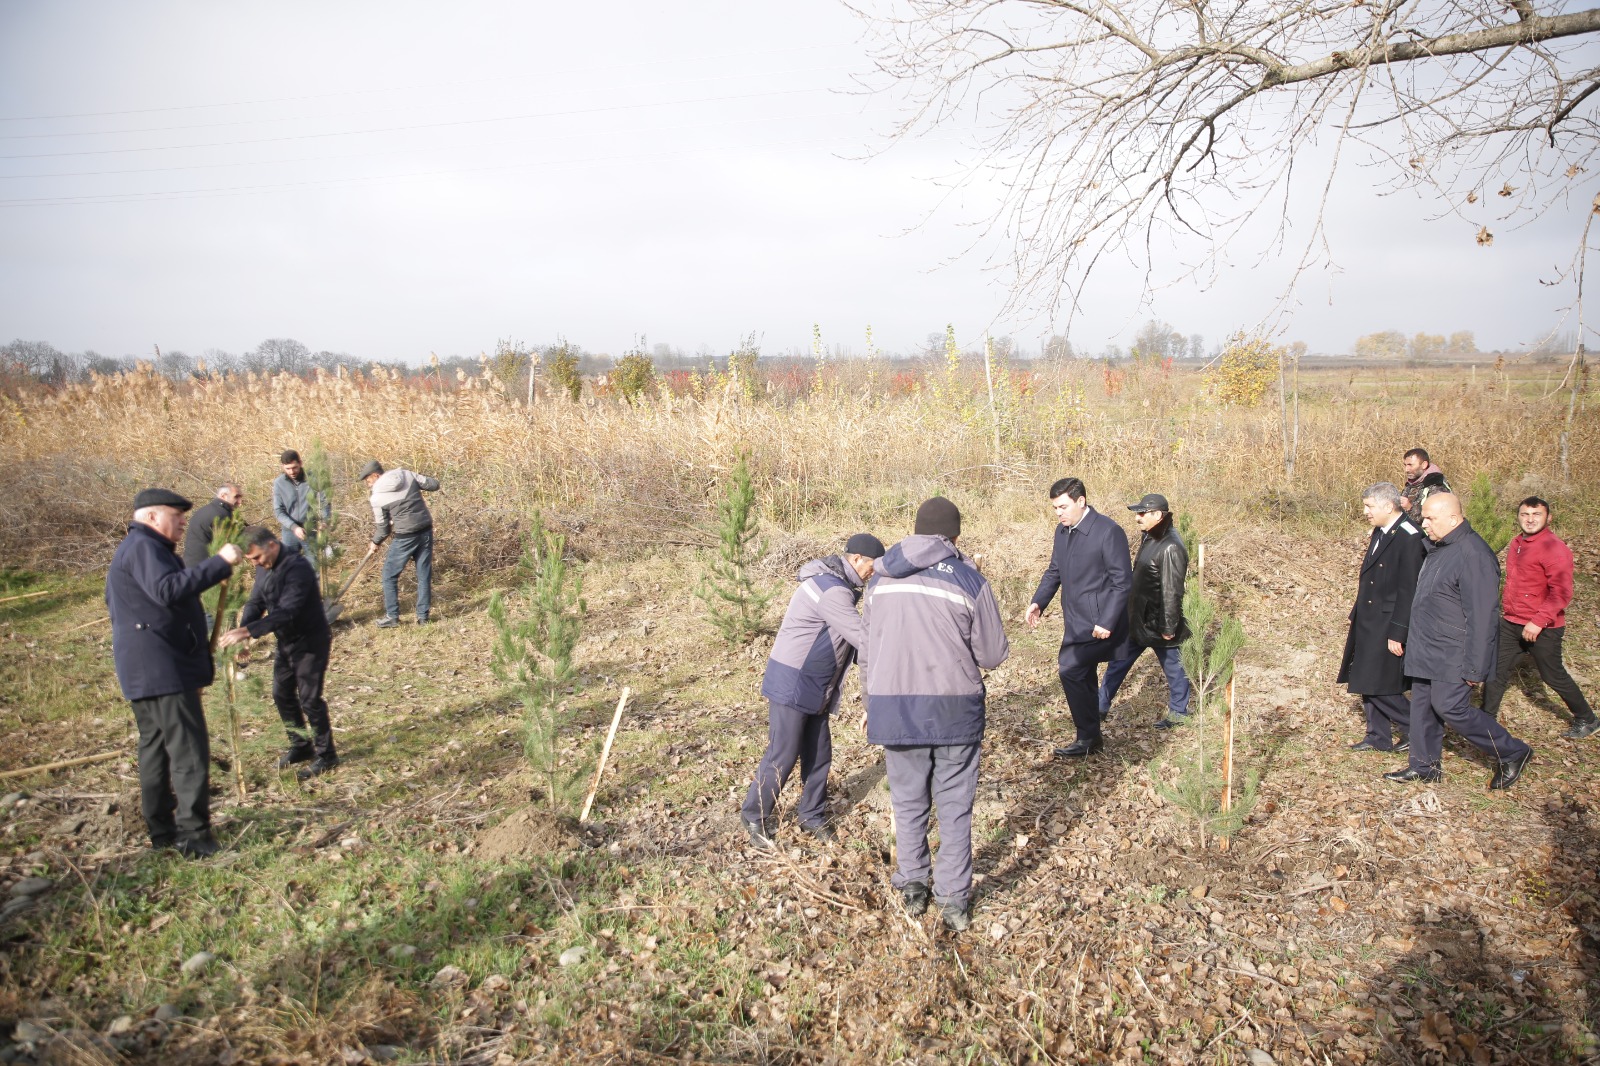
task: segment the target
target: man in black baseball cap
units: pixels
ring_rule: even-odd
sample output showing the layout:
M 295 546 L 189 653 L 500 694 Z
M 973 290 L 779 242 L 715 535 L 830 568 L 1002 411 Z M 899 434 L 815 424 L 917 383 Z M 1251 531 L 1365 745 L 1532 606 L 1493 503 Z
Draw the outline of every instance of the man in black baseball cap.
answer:
M 1169 690 L 1168 714 L 1156 723 L 1157 728 L 1169 728 L 1183 721 L 1190 709 L 1191 686 L 1181 662 L 1180 646 L 1190 633 L 1182 612 L 1189 553 L 1173 526 L 1173 517 L 1165 496 L 1151 492 L 1129 506 L 1143 535 L 1134 564 L 1128 606 L 1129 620 L 1127 640 L 1114 650 L 1098 691 L 1100 718 L 1108 718 L 1112 701 L 1138 656 L 1147 648 L 1153 652 L 1165 673 Z
M 115 553 L 106 581 L 106 599 L 111 619 L 115 670 L 124 695 L 131 703 L 139 734 L 138 761 L 143 813 L 154 848 L 171 847 L 192 858 L 206 857 L 219 850 L 210 827 L 208 766 L 209 740 L 199 692 L 214 680 L 214 667 L 200 594 L 228 577 L 242 555 L 231 543 L 196 566 L 187 568 L 178 554 L 192 502 L 169 489 L 151 488 L 138 492 L 127 535 Z
M 771 848 L 776 830 L 773 817 L 780 791 L 798 761 L 803 788 L 795 812 L 802 829 L 823 840 L 833 839 L 834 831 L 828 820 L 827 780 L 831 763 L 830 715 L 837 710 L 845 673 L 855 660 L 864 638 L 856 604 L 885 549 L 878 537 L 859 532 L 847 539 L 844 552 L 808 562 L 798 571 L 799 586 L 792 597 L 767 663 L 761 692 L 769 702 L 769 744 L 751 782 L 741 813 L 749 839 L 759 847 Z

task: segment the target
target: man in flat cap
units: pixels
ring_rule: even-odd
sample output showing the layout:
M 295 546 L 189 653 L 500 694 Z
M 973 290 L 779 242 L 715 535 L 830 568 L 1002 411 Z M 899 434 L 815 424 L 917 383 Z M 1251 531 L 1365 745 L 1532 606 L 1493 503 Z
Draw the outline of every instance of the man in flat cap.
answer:
M 416 616 L 419 625 L 429 622 L 431 603 L 431 576 L 433 549 L 433 519 L 421 492 L 438 490 L 441 486 L 437 479 L 399 468 L 386 471 L 379 461 L 371 460 L 364 466 L 357 478 L 369 486 L 369 498 L 374 518 L 374 531 L 368 555 L 376 551 L 392 533 L 394 538 L 384 559 L 382 574 L 385 616 L 376 623 L 380 629 L 399 626 L 398 578 L 408 561 L 415 560 L 417 585 Z
M 769 743 L 750 786 L 741 813 L 748 836 L 758 847 L 773 847 L 773 815 L 779 793 L 798 761 L 803 788 L 795 811 L 801 829 L 826 842 L 835 836 L 828 819 L 827 785 L 832 753 L 829 716 L 837 712 L 845 675 L 863 643 L 862 624 L 856 609 L 864 586 L 885 550 L 880 540 L 865 532 L 849 537 L 842 553 L 807 562 L 797 573 L 798 584 L 768 658 L 761 693 L 769 702 Z
M 1191 685 L 1182 665 L 1180 647 L 1191 633 L 1182 613 L 1189 553 L 1174 527 L 1173 516 L 1165 496 L 1151 493 L 1129 507 L 1143 536 L 1134 563 L 1128 605 L 1128 636 L 1109 661 L 1099 691 L 1099 714 L 1102 719 L 1109 717 L 1111 704 L 1134 662 L 1146 648 L 1152 651 L 1164 671 L 1169 688 L 1168 714 L 1157 723 L 1157 728 L 1168 728 L 1181 722 L 1190 711 Z
M 233 544 L 188 569 L 178 554 L 192 503 L 168 489 L 150 488 L 135 497 L 133 520 L 108 569 L 105 594 L 111 621 L 115 670 L 124 695 L 131 703 L 139 734 L 138 760 L 142 809 L 153 847 L 170 847 L 193 859 L 213 855 L 219 848 L 211 832 L 209 802 L 209 739 L 199 691 L 214 680 L 214 665 L 199 594 L 226 579 L 242 556 Z

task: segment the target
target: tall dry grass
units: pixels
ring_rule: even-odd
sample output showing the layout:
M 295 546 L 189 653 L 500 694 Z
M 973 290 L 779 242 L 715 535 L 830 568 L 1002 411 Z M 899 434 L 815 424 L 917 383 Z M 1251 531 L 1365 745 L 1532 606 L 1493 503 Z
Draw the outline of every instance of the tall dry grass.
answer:
M 1541 396 L 1537 383 L 1463 370 L 1303 370 L 1299 456 L 1292 484 L 1282 471 L 1282 430 L 1276 404 L 1246 410 L 1217 404 L 1196 372 L 1145 364 L 1109 375 L 1100 363 L 1018 369 L 1004 375 L 992 408 L 981 368 L 918 368 L 910 386 L 903 366 L 834 363 L 798 397 L 784 398 L 708 374 L 682 396 L 664 388 L 639 405 L 593 396 L 578 404 L 544 396 L 530 409 L 486 377 L 408 378 L 381 369 L 349 375 L 210 378 L 180 385 L 146 370 L 0 400 L 0 554 L 12 565 L 99 566 L 120 537 L 133 494 L 158 483 L 204 499 L 224 479 L 245 484 L 247 516 L 268 519 L 279 450 L 322 440 L 347 491 L 339 505 L 357 531 L 369 517 L 355 471 L 368 457 L 439 476 L 445 487 L 434 499 L 443 564 L 481 572 L 512 561 L 527 514 L 537 507 L 582 555 L 635 554 L 674 544 L 706 544 L 720 482 L 742 449 L 749 450 L 765 524 L 776 531 L 827 537 L 858 527 L 901 535 L 918 501 L 937 491 L 954 497 L 981 524 L 1042 520 L 1047 484 L 1066 473 L 1081 476 L 1102 508 L 1158 490 L 1215 532 L 1240 523 L 1279 523 L 1309 532 L 1339 528 L 1358 513 L 1357 493 L 1373 480 L 1398 478 L 1400 454 L 1413 445 L 1426 446 L 1460 487 L 1484 470 L 1509 494 L 1539 491 L 1555 499 L 1567 529 L 1593 523 L 1600 454 L 1595 410 L 1585 402 L 1575 428 L 1570 480 L 1561 476 L 1558 448 L 1566 395 Z

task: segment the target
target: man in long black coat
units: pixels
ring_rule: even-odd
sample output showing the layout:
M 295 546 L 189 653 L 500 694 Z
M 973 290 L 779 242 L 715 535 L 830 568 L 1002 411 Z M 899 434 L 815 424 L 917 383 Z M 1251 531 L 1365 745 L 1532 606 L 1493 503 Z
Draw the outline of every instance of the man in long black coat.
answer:
M 1350 692 L 1361 696 L 1366 717 L 1366 737 L 1351 746 L 1352 751 L 1407 751 L 1410 743 L 1410 711 L 1404 665 L 1404 657 L 1417 578 L 1424 558 L 1424 535 L 1405 515 L 1399 488 L 1387 481 L 1371 485 L 1362 495 L 1363 514 L 1373 528 L 1360 570 L 1357 598 L 1348 618 L 1350 623 L 1337 682 L 1347 684 Z

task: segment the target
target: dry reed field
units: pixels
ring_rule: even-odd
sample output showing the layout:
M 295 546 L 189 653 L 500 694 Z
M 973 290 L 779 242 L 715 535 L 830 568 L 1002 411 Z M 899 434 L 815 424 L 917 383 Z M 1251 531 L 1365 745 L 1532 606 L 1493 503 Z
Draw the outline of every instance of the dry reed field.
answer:
M 170 381 L 147 372 L 0 397 L 0 594 L 45 593 L 0 606 L 0 708 L 10 724 L 0 772 L 79 754 L 124 752 L 102 763 L 11 779 L 0 809 L 0 893 L 33 900 L 0 916 L 0 1062 L 51 1063 L 968 1063 L 1531 1063 L 1600 1062 L 1600 741 L 1560 741 L 1565 722 L 1531 671 L 1508 693 L 1503 720 L 1538 753 L 1515 790 L 1487 793 L 1488 765 L 1451 740 L 1442 784 L 1405 789 L 1381 780 L 1394 763 L 1344 750 L 1362 732 L 1359 709 L 1334 679 L 1362 547 L 1361 488 L 1398 475 L 1403 450 L 1424 445 L 1460 489 L 1482 472 L 1505 507 L 1533 491 L 1547 497 L 1579 562 L 1566 657 L 1591 698 L 1600 693 L 1600 419 L 1581 396 L 1564 473 L 1559 445 L 1569 400 L 1543 368 L 1302 367 L 1295 472 L 1287 477 L 1276 378 L 1260 407 L 1222 404 L 1201 372 L 1168 364 L 962 365 L 838 362 L 783 388 L 714 373 L 668 379 L 644 397 L 526 395 L 483 376 L 348 375 Z M 230 749 L 209 693 L 214 746 L 236 766 L 212 771 L 221 857 L 195 864 L 144 849 L 127 713 L 111 671 L 101 580 L 137 488 L 165 483 L 201 500 L 224 478 L 244 484 L 247 516 L 266 519 L 278 451 L 318 440 L 334 464 L 348 568 L 368 529 L 359 464 L 373 457 L 440 477 L 435 625 L 379 632 L 376 581 L 358 584 L 337 630 L 327 689 L 344 765 L 310 784 L 271 769 L 283 737 L 256 666 L 240 686 L 241 748 Z M 770 632 L 736 651 L 719 641 L 693 592 L 715 542 L 714 507 L 740 454 L 748 453 L 767 550 L 757 569 L 774 628 L 797 566 L 863 528 L 897 540 L 921 499 L 942 491 L 964 509 L 963 548 L 982 552 L 1007 620 L 1013 655 L 988 678 L 990 721 L 974 824 L 977 880 L 972 928 L 958 937 L 904 915 L 890 886 L 882 754 L 866 743 L 854 690 L 834 725 L 834 844 L 798 833 L 785 791 L 778 851 L 748 849 L 736 809 L 767 738 L 759 687 Z M 1258 778 L 1255 805 L 1224 851 L 1169 796 L 1186 741 L 1151 727 L 1167 702 L 1160 670 L 1142 660 L 1119 697 L 1104 756 L 1085 767 L 1049 758 L 1072 730 L 1055 674 L 1058 614 L 1030 633 L 1018 621 L 1050 550 L 1049 482 L 1069 473 L 1087 481 L 1091 501 L 1131 529 L 1123 503 L 1162 491 L 1209 547 L 1205 585 L 1248 634 L 1238 674 L 1239 759 Z M 520 585 L 515 567 L 533 511 L 567 539 L 586 602 L 567 756 L 599 748 L 623 685 L 633 692 L 588 825 L 539 818 L 539 782 L 523 752 L 521 710 L 490 672 L 489 592 Z

